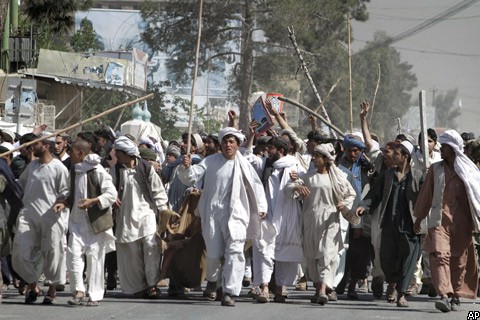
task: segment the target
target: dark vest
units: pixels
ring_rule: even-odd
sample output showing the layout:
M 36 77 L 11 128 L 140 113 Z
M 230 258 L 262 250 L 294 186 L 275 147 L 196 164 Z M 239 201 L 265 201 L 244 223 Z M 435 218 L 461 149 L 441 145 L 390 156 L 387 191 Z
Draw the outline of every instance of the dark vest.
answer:
M 140 187 L 141 192 L 152 210 L 153 210 L 156 216 L 158 216 L 158 209 L 154 201 L 153 193 L 151 189 L 151 184 L 149 179 L 149 175 L 151 170 L 151 164 L 147 160 L 141 159 L 137 159 L 137 165 L 135 168 L 136 171 L 134 176 Z M 122 175 L 119 173 L 125 168 L 121 165 L 115 165 L 116 182 L 116 186 L 118 193 L 118 197 L 121 201 L 123 197 L 123 181 L 120 181 Z
M 89 219 L 93 232 L 97 234 L 106 230 L 113 227 L 113 221 L 112 210 L 110 206 L 102 210 L 97 203 L 90 208 L 87 209 Z M 87 197 L 91 199 L 92 198 L 96 198 L 102 194 L 101 189 L 101 183 L 98 179 L 96 174 L 96 168 L 91 170 L 87 171 Z M 76 174 L 74 170 L 71 170 L 71 185 L 70 210 L 73 206 L 74 197 L 75 193 L 75 180 Z

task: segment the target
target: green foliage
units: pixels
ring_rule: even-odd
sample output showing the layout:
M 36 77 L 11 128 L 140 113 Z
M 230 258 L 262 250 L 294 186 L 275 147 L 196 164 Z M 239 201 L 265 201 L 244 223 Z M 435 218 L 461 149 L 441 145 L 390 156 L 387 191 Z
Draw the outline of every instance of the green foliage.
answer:
M 39 48 L 67 51 L 67 45 L 69 38 L 68 33 L 74 28 L 74 15 L 76 11 L 87 11 L 93 4 L 93 0 L 27 0 L 23 6 L 24 12 L 28 18 L 28 22 L 23 24 L 23 29 L 29 30 L 31 23 L 35 34 L 37 34 Z
M 232 57 L 241 57 L 231 78 L 231 89 L 237 92 L 236 96 L 240 105 L 240 125 L 243 129 L 248 118 L 248 98 L 252 90 L 273 91 L 274 86 L 291 82 L 288 76 L 292 77 L 298 61 L 292 52 L 287 35 L 287 27 L 292 25 L 296 28 L 298 42 L 302 49 L 314 51 L 317 58 L 308 60 L 315 63 L 314 68 L 318 67 L 321 71 L 316 81 L 322 81 L 329 78 L 324 69 L 338 66 L 335 56 L 342 47 L 339 42 L 346 42 L 346 17 L 347 13 L 357 20 L 367 19 L 365 3 L 369 0 L 303 0 L 300 6 L 297 0 L 230 1 L 219 0 L 204 2 L 202 38 L 200 53 L 200 72 L 206 70 L 209 59 L 231 61 Z M 155 50 L 162 50 L 175 57 L 168 65 L 176 76 L 175 81 L 182 83 L 190 81 L 197 33 L 198 2 L 194 1 L 174 1 L 161 4 L 147 1 L 142 10 L 142 17 L 150 22 L 150 26 L 142 36 L 143 40 Z M 290 87 L 284 87 L 278 92 L 289 92 Z M 231 48 L 232 41 L 237 44 L 238 48 Z
M 173 101 L 171 108 L 167 108 L 166 104 L 167 100 L 165 93 L 162 89 L 163 84 L 159 84 L 157 85 L 149 85 L 148 89 L 149 93 L 154 93 L 154 97 L 148 101 L 149 105 L 149 110 L 152 115 L 151 122 L 159 126 L 162 130 L 162 138 L 166 140 L 172 140 L 177 139 L 181 136 L 181 131 L 174 126 L 178 120 L 178 109 L 184 107 L 184 103 L 181 101 Z
M 379 32 L 374 35 L 374 40 L 366 45 L 364 49 L 353 57 L 352 61 L 353 85 L 354 98 L 353 99 L 353 109 L 355 127 L 359 127 L 359 105 L 362 100 L 366 100 L 372 103 L 378 75 L 378 64 L 380 64 L 381 72 L 381 76 L 379 88 L 376 98 L 371 125 L 371 130 L 377 133 L 384 139 L 391 138 L 396 127 L 396 118 L 400 118 L 407 113 L 410 106 L 411 96 L 409 92 L 417 86 L 417 80 L 415 75 L 411 71 L 412 65 L 401 61 L 400 54 L 393 48 L 389 46 L 377 46 L 378 43 L 385 43 L 387 37 L 384 32 Z M 348 105 L 348 100 L 344 99 L 343 107 L 345 111 Z M 377 49 L 371 50 L 372 46 Z
M 151 23 L 142 35 L 142 39 L 155 51 L 163 51 L 175 58 L 168 61 L 168 66 L 172 71 L 176 81 L 180 84 L 188 83 L 192 77 L 193 72 L 195 47 L 197 41 L 199 1 L 181 1 L 181 6 L 178 1 L 173 2 L 169 1 L 161 4 L 151 1 L 146 1 L 143 5 L 141 10 L 142 18 Z M 199 60 L 200 64 L 199 72 L 205 71 L 209 66 L 208 61 L 214 53 L 217 60 L 224 61 L 231 58 L 230 48 L 226 46 L 228 41 L 239 40 L 240 27 L 232 25 L 232 21 L 238 21 L 240 17 L 240 6 L 222 1 L 208 1 L 204 3 L 202 23 L 202 34 Z M 209 67 L 216 67 L 212 63 Z
M 450 128 L 456 129 L 458 125 L 455 119 L 460 116 L 461 112 L 460 108 L 454 106 L 454 102 L 456 98 L 458 93 L 458 89 L 448 90 L 445 94 L 438 94 L 436 95 L 432 105 L 435 107 L 436 123 L 437 127 Z
M 91 21 L 85 18 L 80 21 L 80 28 L 73 36 L 71 42 L 74 52 L 87 52 L 93 50 L 100 50 L 104 49 L 98 39 L 97 33 L 94 29 Z

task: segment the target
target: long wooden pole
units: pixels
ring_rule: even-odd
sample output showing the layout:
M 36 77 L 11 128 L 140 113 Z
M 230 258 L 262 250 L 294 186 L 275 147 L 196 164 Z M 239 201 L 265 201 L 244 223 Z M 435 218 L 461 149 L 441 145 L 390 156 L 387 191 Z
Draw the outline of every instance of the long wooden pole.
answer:
M 352 70 L 351 43 L 351 31 L 350 20 L 350 16 L 348 13 L 347 17 L 348 35 L 348 55 L 349 75 L 349 100 L 350 120 L 350 132 L 353 132 L 353 112 L 352 91 Z
M 326 110 L 323 102 L 308 69 L 302 54 L 300 50 L 296 41 L 296 37 L 295 36 L 293 27 L 288 27 L 289 37 L 291 41 L 297 55 L 300 61 L 300 66 L 304 72 L 305 75 L 319 103 L 319 107 L 322 113 L 324 119 L 331 123 L 330 119 Z M 335 133 L 336 132 L 332 132 L 332 136 L 336 139 Z
M 421 131 L 421 145 L 422 154 L 426 170 L 427 169 L 428 169 L 430 165 L 429 160 L 430 160 L 429 156 L 428 141 L 427 127 L 426 112 L 426 94 L 425 90 L 421 90 L 419 93 L 419 104 Z
M 307 107 L 307 106 L 303 105 L 296 101 L 283 97 L 278 97 L 279 100 L 286 102 L 300 108 L 301 109 L 308 113 L 312 114 L 325 124 L 330 127 L 333 131 L 337 132 L 340 136 L 344 137 L 345 135 L 343 131 L 342 131 L 325 118 L 321 115 Z
M 7 152 L 0 154 L 0 158 L 8 155 L 21 149 L 53 137 L 55 137 L 59 134 L 72 130 L 89 122 L 97 119 L 109 114 L 113 112 L 127 107 L 138 102 L 144 101 L 144 100 L 152 98 L 154 94 L 152 93 L 143 97 L 136 99 L 132 101 L 121 104 L 101 113 L 86 119 L 78 122 L 70 126 L 56 131 L 50 134 L 41 137 L 30 142 L 25 143 L 18 147 Z
M 370 118 L 368 124 L 370 126 L 372 121 L 374 109 L 376 98 L 380 83 L 381 75 L 381 66 L 379 62 L 378 64 L 378 73 L 376 85 L 375 90 L 373 96 L 371 108 Z
M 195 56 L 194 75 L 192 83 L 191 100 L 191 104 L 189 114 L 188 132 L 187 145 L 187 154 L 189 154 L 191 149 L 191 145 L 192 123 L 194 107 L 195 85 L 198 71 L 198 67 L 199 53 L 201 41 L 202 20 L 203 12 L 203 0 L 199 0 L 198 28 L 197 41 L 196 45 Z

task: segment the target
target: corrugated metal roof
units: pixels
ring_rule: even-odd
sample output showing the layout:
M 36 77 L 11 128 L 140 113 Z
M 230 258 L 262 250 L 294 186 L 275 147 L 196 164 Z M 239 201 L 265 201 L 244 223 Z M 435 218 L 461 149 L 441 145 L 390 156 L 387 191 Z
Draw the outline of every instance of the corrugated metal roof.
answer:
M 100 82 L 91 80 L 86 80 L 68 77 L 62 77 L 46 74 L 39 73 L 34 69 L 26 69 L 28 70 L 18 71 L 18 72 L 28 77 L 38 78 L 51 79 L 57 82 L 68 85 L 76 85 L 82 87 L 88 87 L 97 89 L 102 90 L 111 90 L 115 91 L 124 92 L 137 96 L 141 96 L 145 94 L 145 92 L 137 88 L 126 86 L 115 86 L 109 85 L 104 82 Z

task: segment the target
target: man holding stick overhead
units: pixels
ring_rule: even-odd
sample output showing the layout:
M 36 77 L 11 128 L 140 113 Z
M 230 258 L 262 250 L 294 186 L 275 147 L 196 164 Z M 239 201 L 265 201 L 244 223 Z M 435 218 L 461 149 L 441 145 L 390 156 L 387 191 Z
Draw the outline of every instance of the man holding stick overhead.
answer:
M 233 297 L 240 294 L 244 272 L 245 260 L 243 251 L 246 238 L 255 237 L 259 234 L 260 219 L 266 217 L 267 205 L 263 186 L 254 169 L 250 164 L 237 150 L 244 135 L 238 130 L 230 126 L 221 130 L 219 134 L 222 153 L 212 155 L 204 159 L 197 165 L 191 166 L 191 156 L 186 155 L 183 162 L 183 166 L 179 166 L 179 176 L 182 182 L 190 186 L 202 181 L 205 187 L 201 196 L 198 207 L 202 225 L 202 231 L 206 246 L 207 256 L 207 276 L 208 285 L 215 286 L 218 278 L 220 260 L 223 256 L 225 260 L 222 272 L 224 295 L 222 299 L 222 306 L 235 306 Z

